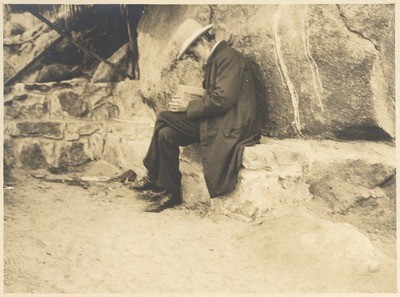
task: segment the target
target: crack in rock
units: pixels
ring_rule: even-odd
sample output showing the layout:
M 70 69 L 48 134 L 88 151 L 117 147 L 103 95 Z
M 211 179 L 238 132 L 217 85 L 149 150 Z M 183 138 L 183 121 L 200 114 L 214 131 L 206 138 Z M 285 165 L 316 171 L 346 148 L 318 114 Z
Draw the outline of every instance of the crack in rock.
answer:
M 214 13 L 214 5 L 209 5 L 210 11 L 209 24 L 212 24 L 213 23 Z
M 339 14 L 345 25 L 347 29 L 351 32 L 372 43 L 376 50 L 378 51 L 380 50 L 380 46 L 376 44 L 369 38 L 368 38 L 361 32 L 353 29 L 349 26 L 347 16 L 346 18 L 345 14 L 341 8 L 341 7 L 338 3 L 336 6 L 339 12 Z
M 283 52 L 281 48 L 281 39 L 279 35 L 279 23 L 281 19 L 282 15 L 281 16 L 282 7 L 283 6 L 279 5 L 277 10 L 274 15 L 273 20 L 274 45 L 274 51 L 276 63 L 282 80 L 282 84 L 287 88 L 290 94 L 293 108 L 294 118 L 292 125 L 295 130 L 299 135 L 303 136 L 301 129 L 300 117 L 299 104 L 299 96 L 291 79 L 289 75 L 289 72 L 284 60 L 283 56 Z

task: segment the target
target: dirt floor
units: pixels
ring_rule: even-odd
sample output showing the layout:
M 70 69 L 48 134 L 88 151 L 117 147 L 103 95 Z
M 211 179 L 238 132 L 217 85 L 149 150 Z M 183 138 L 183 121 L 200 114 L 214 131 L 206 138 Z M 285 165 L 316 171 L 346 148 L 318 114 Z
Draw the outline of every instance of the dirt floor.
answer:
M 119 182 L 103 183 L 91 183 L 88 188 L 46 181 L 32 177 L 26 173 L 19 173 L 12 186 L 4 190 L 4 256 L 5 264 L 4 293 L 209 293 L 324 292 L 395 292 L 395 259 L 382 254 L 382 269 L 378 272 L 348 279 L 341 278 L 340 272 L 330 275 L 320 273 L 321 265 L 302 270 L 304 263 L 289 265 L 274 257 L 280 247 L 268 239 L 280 232 L 278 223 L 271 224 L 266 221 L 245 222 L 213 212 L 205 214 L 181 206 L 158 214 L 142 212 L 148 202 L 138 199 L 138 195 Z

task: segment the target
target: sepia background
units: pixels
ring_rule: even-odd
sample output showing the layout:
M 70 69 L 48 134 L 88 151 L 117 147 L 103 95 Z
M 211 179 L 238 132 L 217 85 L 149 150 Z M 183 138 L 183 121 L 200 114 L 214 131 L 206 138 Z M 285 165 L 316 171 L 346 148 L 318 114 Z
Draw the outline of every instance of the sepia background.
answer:
M 395 38 L 395 4 L 257 5 L 9 5 L 3 5 L 4 131 L 4 289 L 6 293 L 336 293 L 379 293 L 396 291 Z M 182 206 L 156 214 L 142 213 L 146 202 L 128 188 L 131 180 L 121 180 L 121 173 L 132 171 L 136 177 L 146 174 L 141 162 L 147 150 L 157 113 L 163 110 L 181 83 L 201 88 L 202 65 L 188 57 L 178 62 L 174 59 L 179 50 L 172 41 L 174 32 L 186 18 L 192 18 L 205 25 L 213 22 L 217 40 L 225 40 L 249 59 L 255 74 L 259 117 L 263 136 L 260 144 L 245 149 L 237 189 L 224 197 L 210 200 L 203 176 L 198 146 L 192 145 L 181 149 L 184 202 Z

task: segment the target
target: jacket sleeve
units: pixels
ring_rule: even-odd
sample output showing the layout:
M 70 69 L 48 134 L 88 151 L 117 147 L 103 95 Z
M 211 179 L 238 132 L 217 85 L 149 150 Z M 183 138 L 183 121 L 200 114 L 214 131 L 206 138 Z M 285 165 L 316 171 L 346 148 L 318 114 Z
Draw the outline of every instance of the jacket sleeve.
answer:
M 244 69 L 244 62 L 233 55 L 225 55 L 225 56 L 215 61 L 217 64 L 212 66 L 216 68 L 215 82 L 212 89 L 208 89 L 206 95 L 201 99 L 195 100 L 190 102 L 187 109 L 187 117 L 193 119 L 197 119 L 213 117 L 226 113 L 237 101 L 240 94 Z

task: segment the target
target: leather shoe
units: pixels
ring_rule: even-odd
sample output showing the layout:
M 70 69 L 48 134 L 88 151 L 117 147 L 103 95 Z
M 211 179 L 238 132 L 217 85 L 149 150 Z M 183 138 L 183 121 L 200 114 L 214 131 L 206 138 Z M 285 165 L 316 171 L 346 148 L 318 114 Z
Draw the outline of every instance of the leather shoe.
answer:
M 168 208 L 171 208 L 177 205 L 183 204 L 182 203 L 182 199 L 180 195 L 169 193 L 168 193 L 158 201 L 147 206 L 144 210 L 146 212 L 153 212 L 158 213 Z
M 148 177 L 144 177 L 141 181 L 139 181 L 135 184 L 129 187 L 131 189 L 138 191 L 147 191 L 149 190 L 155 192 L 162 192 L 163 190 L 162 188 L 157 186 L 156 183 L 157 182 L 153 180 Z
M 148 191 L 144 191 L 140 193 L 139 193 L 137 197 L 142 200 L 151 201 L 149 202 L 154 202 L 162 198 L 166 195 L 166 193 L 165 191 L 159 192 Z

